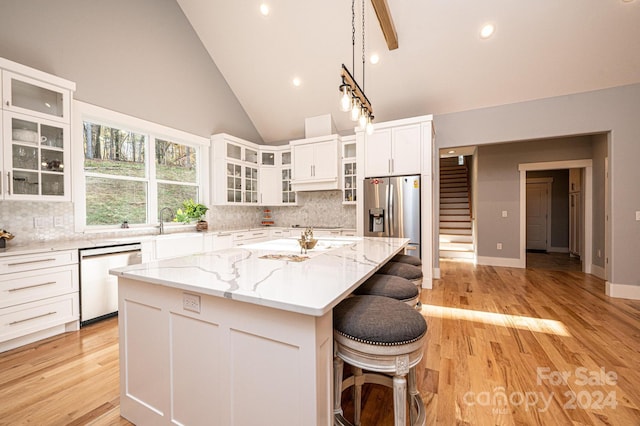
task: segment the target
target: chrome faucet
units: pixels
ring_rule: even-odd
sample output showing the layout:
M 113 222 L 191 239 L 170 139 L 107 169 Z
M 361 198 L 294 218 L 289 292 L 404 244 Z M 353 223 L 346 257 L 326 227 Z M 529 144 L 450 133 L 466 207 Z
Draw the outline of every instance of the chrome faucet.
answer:
M 168 207 L 165 207 L 160 210 L 159 215 L 160 224 L 159 225 L 159 231 L 161 235 L 164 234 L 164 212 L 167 211 L 169 212 L 171 216 L 169 217 L 174 217 L 174 213 L 172 209 Z

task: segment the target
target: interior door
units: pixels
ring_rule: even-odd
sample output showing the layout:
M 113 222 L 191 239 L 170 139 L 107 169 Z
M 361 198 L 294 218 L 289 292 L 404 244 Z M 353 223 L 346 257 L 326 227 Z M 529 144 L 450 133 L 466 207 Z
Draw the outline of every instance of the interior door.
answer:
M 548 183 L 526 183 L 526 250 L 547 250 L 548 208 Z

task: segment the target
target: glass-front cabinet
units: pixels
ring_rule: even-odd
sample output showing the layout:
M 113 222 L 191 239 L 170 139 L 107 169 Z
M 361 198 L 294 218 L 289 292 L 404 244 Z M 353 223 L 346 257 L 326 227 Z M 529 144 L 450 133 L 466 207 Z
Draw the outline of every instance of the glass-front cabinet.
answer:
M 342 138 L 342 178 L 343 200 L 343 204 L 356 204 L 357 188 L 356 150 L 356 143 L 355 136 Z
M 71 91 L 64 88 L 25 76 L 8 71 L 2 71 L 3 99 L 3 109 L 26 114 L 32 116 L 66 123 L 70 123 L 70 105 Z M 58 78 L 51 76 L 52 80 Z M 33 70 L 38 73 L 41 72 Z
M 282 204 L 296 204 L 296 193 L 292 189 L 291 182 L 292 172 L 291 151 L 290 150 L 286 151 L 281 151 L 281 161 L 282 165 L 281 172 L 281 184 Z
M 259 154 L 258 145 L 226 134 L 219 134 L 211 137 L 212 143 L 212 163 L 213 167 L 212 178 L 212 197 L 213 203 L 218 205 L 233 204 L 259 204 L 258 189 L 259 170 L 258 166 Z
M 67 201 L 71 200 L 70 181 L 70 100 L 76 84 L 51 75 L 0 58 L 0 70 L 2 77 L 2 117 L 0 129 L 2 158 L 0 164 L 2 177 L 0 181 L 1 199 L 10 200 L 56 201 Z

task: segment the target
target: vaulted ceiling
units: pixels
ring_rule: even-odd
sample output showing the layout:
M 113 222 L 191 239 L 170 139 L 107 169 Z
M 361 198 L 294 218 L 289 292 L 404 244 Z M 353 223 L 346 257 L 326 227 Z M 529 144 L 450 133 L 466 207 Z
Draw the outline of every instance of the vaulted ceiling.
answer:
M 364 89 L 373 106 L 376 122 L 419 115 L 448 113 L 623 85 L 640 82 L 640 0 L 387 0 L 398 36 L 399 48 L 389 51 L 369 0 L 365 0 L 365 29 L 367 58 L 374 51 L 381 57 L 378 64 L 365 63 Z M 347 114 L 339 110 L 340 66 L 345 63 L 362 87 L 361 0 L 355 0 L 356 20 L 355 68 L 352 64 L 351 2 L 347 0 L 265 0 L 271 11 L 266 17 L 259 12 L 260 0 L 177 0 L 202 42 L 266 143 L 277 143 L 304 137 L 304 118 L 331 113 L 339 133 L 352 133 L 354 126 Z M 480 27 L 486 23 L 494 23 L 496 31 L 488 40 L 479 37 Z M 292 84 L 293 78 L 300 79 L 300 87 Z

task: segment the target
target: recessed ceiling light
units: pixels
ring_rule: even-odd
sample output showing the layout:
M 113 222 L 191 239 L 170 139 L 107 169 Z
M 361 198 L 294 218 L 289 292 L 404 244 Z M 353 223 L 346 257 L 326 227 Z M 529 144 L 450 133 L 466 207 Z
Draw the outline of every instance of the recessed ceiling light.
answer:
M 266 3 L 261 3 L 260 6 L 260 12 L 263 16 L 267 16 L 269 14 L 270 10 L 269 5 Z
M 495 31 L 495 29 L 494 25 L 489 23 L 490 24 L 486 24 L 481 28 L 480 35 L 481 38 L 486 39 L 492 36 Z
M 378 54 L 377 53 L 373 53 L 370 57 L 370 63 L 375 65 L 376 64 L 379 62 L 380 58 Z
M 455 150 L 450 150 L 449 149 L 448 154 L 454 154 L 455 152 Z
M 294 77 L 292 81 L 292 84 L 297 87 L 299 87 L 301 85 L 301 81 L 298 77 Z

